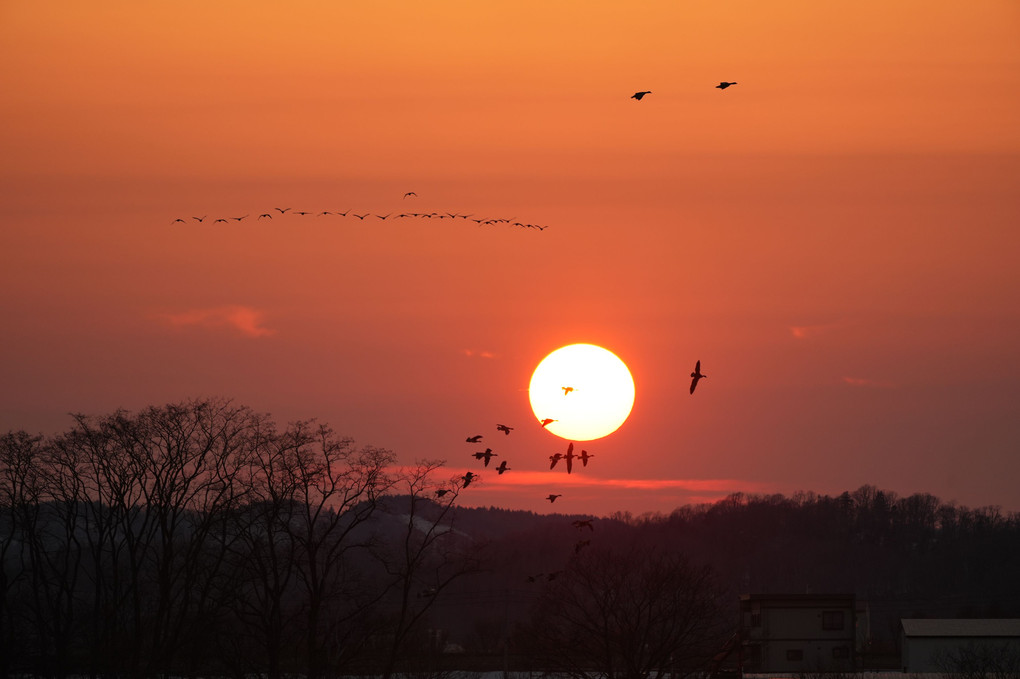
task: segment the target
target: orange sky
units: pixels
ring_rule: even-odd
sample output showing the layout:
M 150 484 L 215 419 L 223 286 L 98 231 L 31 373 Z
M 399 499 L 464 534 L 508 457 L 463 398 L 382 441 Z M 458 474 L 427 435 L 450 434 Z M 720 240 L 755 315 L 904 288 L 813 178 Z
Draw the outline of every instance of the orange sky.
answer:
M 362 443 L 391 448 L 403 459 L 444 457 L 452 474 L 473 465 L 465 435 L 496 436 L 496 421 L 518 426 L 499 448 L 519 475 L 488 475 L 461 496 L 465 503 L 550 511 L 542 496 L 568 488 L 554 509 L 567 512 L 660 511 L 734 492 L 839 492 L 869 483 L 904 494 L 926 491 L 965 504 L 1020 510 L 1020 234 L 1020 6 L 1012 0 L 967 2 L 619 1 L 427 1 L 90 3 L 7 0 L 0 7 L 0 428 L 56 433 L 71 425 L 67 412 L 101 413 L 202 396 L 228 396 L 282 421 L 315 416 Z M 598 457 L 573 478 L 546 473 L 547 457 L 564 446 L 533 422 L 526 392 L 532 369 L 550 350 L 576 341 L 605 345 L 630 365 L 638 388 L 634 413 L 618 432 L 587 446 Z M 386 214 L 411 208 L 456 212 L 549 225 L 544 232 L 455 221 L 280 217 L 256 221 L 274 207 Z M 709 379 L 690 397 L 687 376 L 698 358 Z M 209 223 L 248 213 L 244 222 Z

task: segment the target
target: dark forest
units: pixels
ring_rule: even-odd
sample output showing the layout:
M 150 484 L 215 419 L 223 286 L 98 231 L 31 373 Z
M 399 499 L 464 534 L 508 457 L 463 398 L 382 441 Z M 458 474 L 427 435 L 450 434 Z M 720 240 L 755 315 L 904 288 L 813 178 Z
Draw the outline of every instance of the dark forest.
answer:
M 0 677 L 29 672 L 41 676 L 265 675 L 273 678 L 297 672 L 309 677 L 470 670 L 524 669 L 639 679 L 667 670 L 676 677 L 705 670 L 737 628 L 737 598 L 744 593 L 853 593 L 863 614 L 859 657 L 865 667 L 895 667 L 900 617 L 1020 617 L 1020 516 L 992 507 L 968 509 L 923 493 L 904 497 L 870 486 L 832 495 L 735 495 L 713 504 L 680 507 L 668 515 L 585 516 L 460 507 L 463 479 L 446 475 L 440 460 L 399 467 L 391 451 L 361 446 L 312 421 L 278 427 L 270 418 L 224 400 L 199 400 L 97 417 L 76 415 L 70 429 L 50 438 L 17 430 L 0 438 Z

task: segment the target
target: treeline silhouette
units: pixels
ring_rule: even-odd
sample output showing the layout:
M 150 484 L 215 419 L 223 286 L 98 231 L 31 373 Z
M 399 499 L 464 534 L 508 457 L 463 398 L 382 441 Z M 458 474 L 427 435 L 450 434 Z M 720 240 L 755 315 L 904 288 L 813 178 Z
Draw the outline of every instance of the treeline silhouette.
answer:
M 670 514 L 590 516 L 460 507 L 461 479 L 444 477 L 440 460 L 400 467 L 391 451 L 360 446 L 312 420 L 279 427 L 269 418 L 226 400 L 197 400 L 102 416 L 75 415 L 70 430 L 48 438 L 13 430 L 0 439 L 0 677 L 29 672 L 39 676 L 266 675 L 421 674 L 439 668 L 556 670 L 576 676 L 641 679 L 668 669 L 675 677 L 704 669 L 736 628 L 739 593 L 853 592 L 865 610 L 861 656 L 867 666 L 895 666 L 900 617 L 1020 617 L 1020 516 L 989 507 L 970 509 L 923 493 L 904 497 L 868 485 L 839 495 L 734 495 L 716 503 L 681 507 Z

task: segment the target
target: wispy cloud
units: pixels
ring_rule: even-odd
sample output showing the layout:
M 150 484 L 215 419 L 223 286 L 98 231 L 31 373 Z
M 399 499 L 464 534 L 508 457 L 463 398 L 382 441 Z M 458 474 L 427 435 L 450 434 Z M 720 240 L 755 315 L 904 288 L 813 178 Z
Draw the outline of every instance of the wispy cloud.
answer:
M 768 492 L 769 487 L 761 483 L 739 479 L 659 479 L 637 478 L 601 478 L 580 474 L 565 474 L 562 461 L 555 470 L 511 470 L 502 475 L 498 475 L 494 467 L 465 467 L 461 468 L 443 467 L 452 476 L 458 476 L 470 471 L 482 477 L 492 480 L 499 479 L 498 484 L 508 486 L 548 486 L 552 480 L 558 485 L 578 487 L 590 487 L 658 491 L 680 491 L 715 494 L 720 493 L 743 492 L 747 493 Z M 579 470 L 576 462 L 574 472 Z
M 859 378 L 846 376 L 841 379 L 845 384 L 854 387 L 887 388 L 894 388 L 896 385 L 892 382 L 880 380 L 874 380 L 866 378 Z
M 251 307 L 240 305 L 232 305 L 210 308 L 189 310 L 177 313 L 164 313 L 157 316 L 172 327 L 226 328 L 234 330 L 248 337 L 262 337 L 276 333 L 265 325 L 265 314 L 260 310 Z
M 792 337 L 799 340 L 807 339 L 827 334 L 845 324 L 845 323 L 838 321 L 833 322 L 788 326 Z
M 465 356 L 469 357 L 490 359 L 495 357 L 495 354 L 492 352 L 484 350 L 480 350 L 464 349 L 463 352 Z

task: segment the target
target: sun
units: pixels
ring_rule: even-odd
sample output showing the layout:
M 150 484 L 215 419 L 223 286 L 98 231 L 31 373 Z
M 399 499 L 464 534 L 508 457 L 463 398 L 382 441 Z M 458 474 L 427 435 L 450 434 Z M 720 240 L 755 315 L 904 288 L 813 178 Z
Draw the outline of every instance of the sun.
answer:
M 591 344 L 574 344 L 559 348 L 544 358 L 535 369 L 530 382 L 529 396 L 533 412 L 540 421 L 553 420 L 544 426 L 553 434 L 574 441 L 585 441 L 603 437 L 615 431 L 626 421 L 634 405 L 635 389 L 633 378 L 624 362 L 607 349 Z

